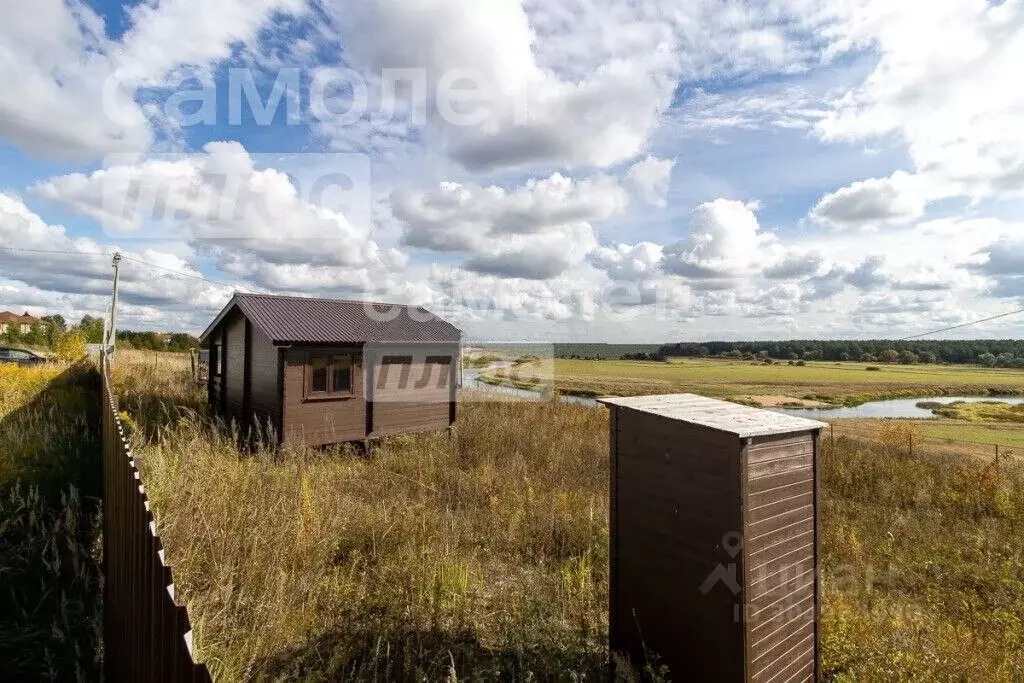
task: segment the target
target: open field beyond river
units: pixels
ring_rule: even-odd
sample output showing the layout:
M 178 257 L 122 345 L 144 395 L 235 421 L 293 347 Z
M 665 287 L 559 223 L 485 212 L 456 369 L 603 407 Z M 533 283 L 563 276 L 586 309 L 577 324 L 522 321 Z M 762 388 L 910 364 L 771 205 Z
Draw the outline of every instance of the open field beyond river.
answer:
M 523 385 L 546 384 L 554 377 L 554 387 L 561 392 L 591 395 L 637 395 L 659 393 L 690 392 L 751 403 L 800 404 L 806 401 L 854 404 L 876 399 L 940 395 L 1024 395 L 1024 370 L 958 365 L 885 365 L 848 362 L 809 362 L 802 366 L 779 363 L 768 365 L 756 362 L 719 359 L 674 359 L 667 362 L 647 361 L 556 359 L 548 359 L 490 371 L 487 376 Z
M 601 680 L 606 676 L 608 499 L 607 411 L 564 403 L 505 401 L 464 403 L 457 441 L 441 434 L 394 438 L 381 442 L 366 457 L 348 449 L 239 452 L 227 430 L 206 418 L 201 389 L 190 385 L 186 359 L 124 352 L 115 375 L 180 593 L 192 616 L 199 656 L 222 681 L 274 679 L 358 680 Z M 1024 576 L 1018 543 L 1024 524 L 1024 475 L 1016 458 L 995 466 L 976 457 L 918 449 L 910 457 L 898 438 L 871 443 L 838 435 L 822 459 L 823 673 L 827 680 L 1021 680 L 1024 676 Z

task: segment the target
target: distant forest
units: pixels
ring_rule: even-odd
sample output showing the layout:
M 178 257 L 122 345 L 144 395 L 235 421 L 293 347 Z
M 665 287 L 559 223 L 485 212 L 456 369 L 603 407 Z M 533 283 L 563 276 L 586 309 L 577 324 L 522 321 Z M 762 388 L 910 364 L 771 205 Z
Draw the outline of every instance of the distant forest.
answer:
M 978 364 L 1005 367 L 1024 367 L 1024 340 L 988 340 L 816 340 L 683 342 L 659 345 L 583 344 L 554 344 L 554 355 L 561 358 L 663 360 L 670 357 L 721 357 L 756 360 L 760 358 L 787 361 L 803 360 L 844 361 L 915 364 L 924 363 Z

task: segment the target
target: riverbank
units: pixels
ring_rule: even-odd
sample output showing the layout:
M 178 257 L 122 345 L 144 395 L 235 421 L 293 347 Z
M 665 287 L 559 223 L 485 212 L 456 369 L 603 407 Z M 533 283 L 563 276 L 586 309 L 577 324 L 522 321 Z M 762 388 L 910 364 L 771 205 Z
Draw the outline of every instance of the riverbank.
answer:
M 545 359 L 517 365 L 486 368 L 479 376 L 480 382 L 529 390 L 552 389 L 563 395 L 590 397 L 692 392 L 761 407 L 824 407 L 855 406 L 872 401 L 950 396 L 1024 396 L 1024 373 L 1018 370 L 946 365 L 869 365 L 861 363 L 837 363 L 809 362 L 804 365 L 767 364 L 719 359 L 677 359 L 670 362 L 605 360 Z

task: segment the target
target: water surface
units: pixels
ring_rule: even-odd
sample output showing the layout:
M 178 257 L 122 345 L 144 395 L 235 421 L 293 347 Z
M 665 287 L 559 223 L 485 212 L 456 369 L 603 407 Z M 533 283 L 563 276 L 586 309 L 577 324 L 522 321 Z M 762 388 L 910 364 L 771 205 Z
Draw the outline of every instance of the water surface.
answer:
M 946 405 L 959 401 L 970 403 L 989 401 L 996 401 L 1013 405 L 1024 403 L 1024 397 L 964 396 L 936 396 L 932 397 L 882 400 L 869 402 L 856 406 L 846 407 L 809 409 L 795 408 L 771 408 L 775 411 L 796 416 L 820 420 L 859 418 L 870 419 L 893 418 L 930 418 L 935 416 L 930 409 L 919 408 L 916 404 L 927 401 Z
M 871 401 L 857 406 L 828 408 L 768 408 L 773 411 L 795 416 L 827 421 L 835 419 L 930 418 L 935 416 L 931 410 L 917 407 L 918 403 L 927 401 L 946 405 L 959 401 L 971 403 L 986 401 L 996 401 L 1013 405 L 1024 403 L 1024 397 L 980 396 L 935 396 L 929 397 Z M 497 361 L 484 368 L 467 368 L 463 370 L 463 386 L 471 389 L 509 396 L 525 400 L 539 400 L 543 395 L 540 391 L 502 385 L 492 385 L 480 380 L 480 373 L 513 366 L 513 361 Z M 560 394 L 558 400 L 592 406 L 599 405 L 593 397 Z

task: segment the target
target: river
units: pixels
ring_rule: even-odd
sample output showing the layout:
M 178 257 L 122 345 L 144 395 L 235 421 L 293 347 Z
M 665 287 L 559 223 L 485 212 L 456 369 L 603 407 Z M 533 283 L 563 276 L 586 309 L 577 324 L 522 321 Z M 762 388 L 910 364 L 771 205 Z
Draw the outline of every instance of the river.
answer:
M 1024 403 L 1024 397 L 962 396 L 932 396 L 917 398 L 883 400 L 867 402 L 856 406 L 828 408 L 768 408 L 776 412 L 825 421 L 834 419 L 929 418 L 934 416 L 931 410 L 917 407 L 918 403 L 926 401 L 947 404 L 959 401 L 970 402 L 997 401 L 1013 405 Z M 500 361 L 483 368 L 466 368 L 463 372 L 463 387 L 528 400 L 539 400 L 542 396 L 540 391 L 501 385 L 492 385 L 480 380 L 479 375 L 485 371 L 507 368 L 514 364 L 510 361 Z M 561 394 L 558 400 L 592 406 L 601 405 L 592 397 Z
M 813 409 L 798 409 L 772 408 L 778 412 L 813 419 L 823 420 L 861 418 L 871 419 L 892 418 L 930 418 L 935 416 L 931 410 L 917 407 L 918 403 L 926 401 L 947 404 L 959 401 L 972 403 L 986 401 L 995 401 L 1015 405 L 1024 403 L 1024 397 L 962 396 L 931 396 L 933 397 L 871 401 L 857 406 Z
M 514 362 L 508 361 L 497 361 L 483 368 L 464 368 L 463 373 L 463 386 L 466 388 L 528 400 L 538 400 L 542 398 L 542 393 L 538 390 L 529 390 L 511 386 L 499 385 L 493 385 L 482 381 L 479 377 L 482 372 L 512 367 Z M 595 399 L 591 397 L 566 394 L 561 394 L 558 399 L 563 402 L 576 403 L 595 407 L 599 405 Z

